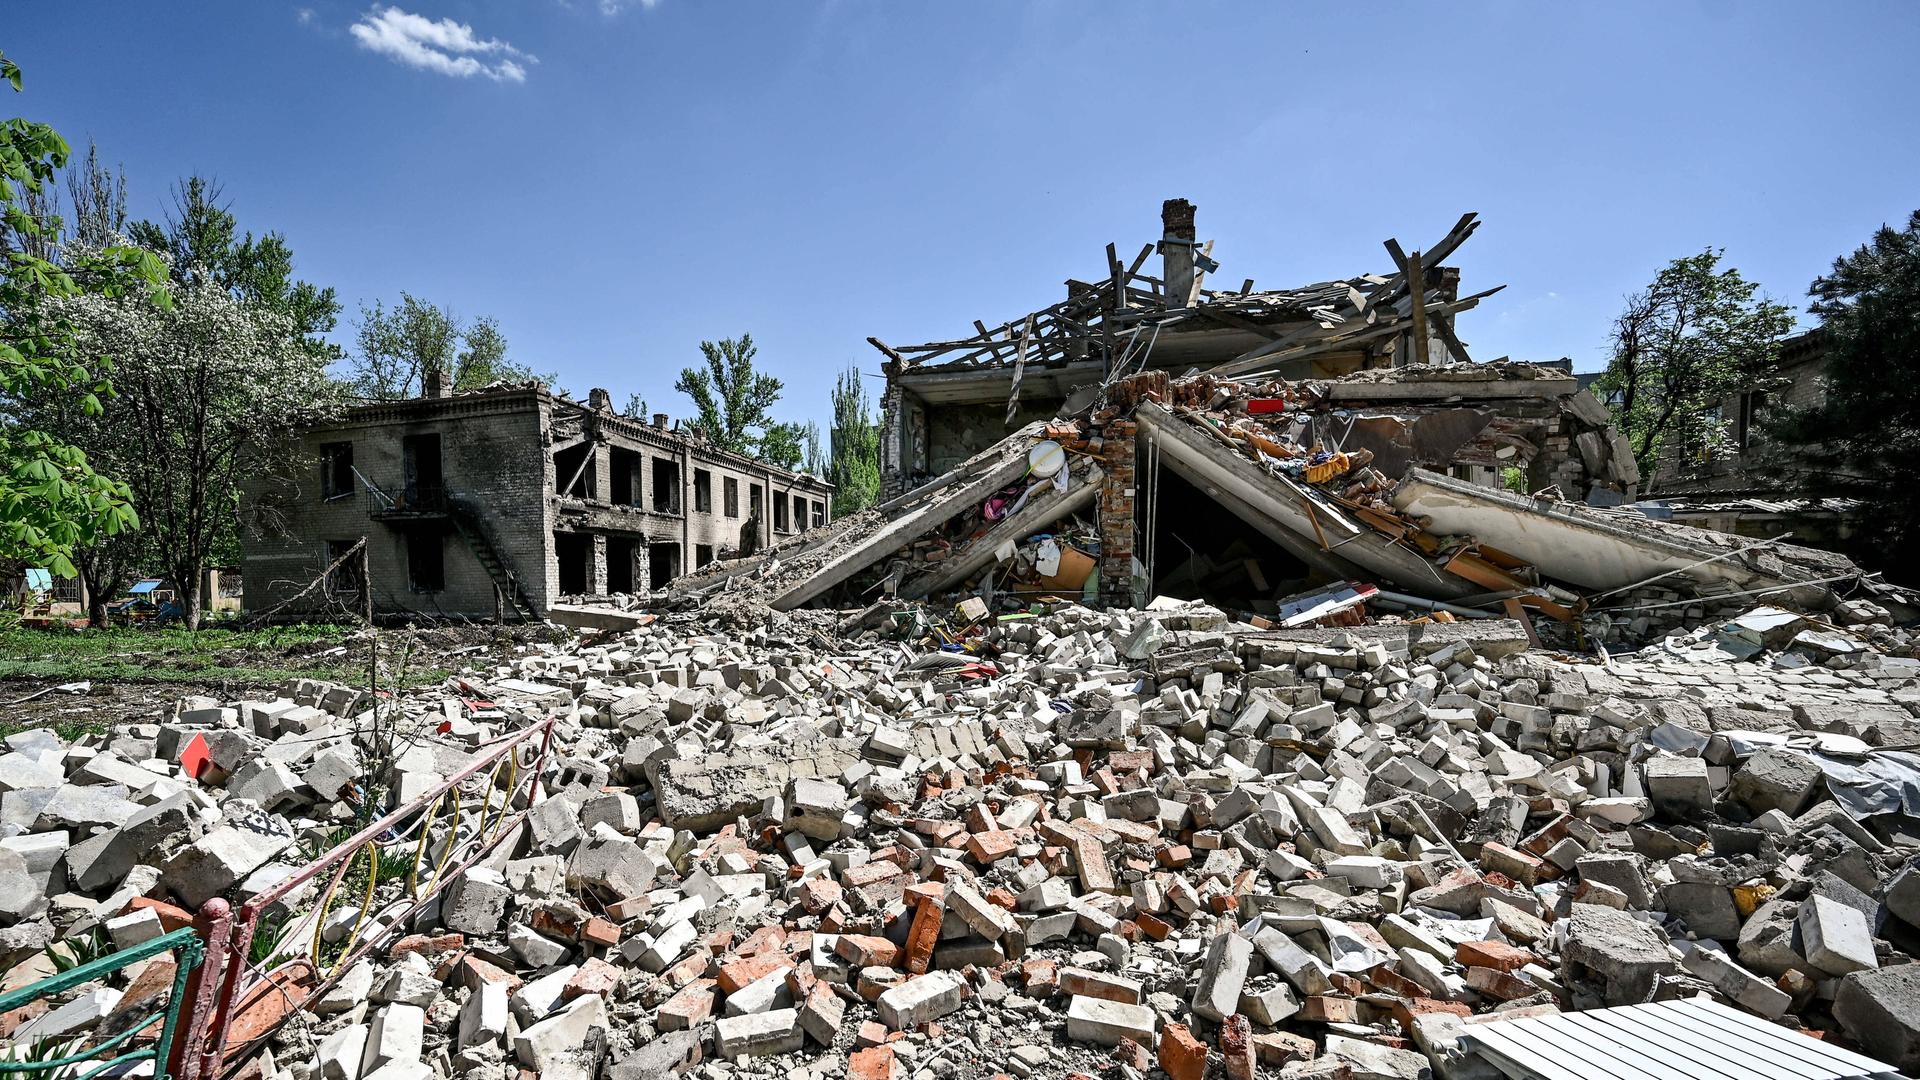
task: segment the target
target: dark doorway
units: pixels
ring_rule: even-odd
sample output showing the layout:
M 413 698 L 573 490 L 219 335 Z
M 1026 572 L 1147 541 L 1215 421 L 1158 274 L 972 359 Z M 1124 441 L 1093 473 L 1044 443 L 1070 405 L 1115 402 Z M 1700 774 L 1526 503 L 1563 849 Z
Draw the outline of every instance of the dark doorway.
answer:
M 1205 601 L 1230 612 L 1269 613 L 1277 608 L 1275 601 L 1313 584 L 1310 567 L 1229 509 L 1230 494 L 1205 491 L 1165 465 L 1158 470 L 1156 491 L 1151 502 L 1153 594 Z
M 430 528 L 414 528 L 406 533 L 406 549 L 410 589 L 416 592 L 436 592 L 444 589 L 444 534 Z
M 635 593 L 635 561 L 637 542 L 631 538 L 609 537 L 607 541 L 607 589 L 609 593 Z
M 423 433 L 402 437 L 405 502 L 409 507 L 430 508 L 441 504 L 444 496 L 444 484 L 441 437 L 438 433 Z
M 659 589 L 680 574 L 681 562 L 681 546 L 676 543 L 660 543 L 648 545 L 649 575 L 649 584 L 651 589 Z
M 592 548 L 591 538 L 588 534 L 555 532 L 554 543 L 558 574 L 559 591 L 563 594 L 572 595 L 586 594 L 590 589 Z

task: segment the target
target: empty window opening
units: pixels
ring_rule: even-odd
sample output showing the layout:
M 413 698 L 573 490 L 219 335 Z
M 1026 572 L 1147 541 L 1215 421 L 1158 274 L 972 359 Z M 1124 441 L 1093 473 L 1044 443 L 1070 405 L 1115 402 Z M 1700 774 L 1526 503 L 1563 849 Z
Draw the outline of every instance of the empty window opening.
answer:
M 559 592 L 568 595 L 579 595 L 589 592 L 591 577 L 592 543 L 589 534 L 555 532 L 554 537 L 554 548 L 558 574 Z
M 1208 493 L 1167 467 L 1158 471 L 1154 510 L 1155 528 L 1152 551 L 1153 594 L 1206 601 L 1230 612 L 1275 613 L 1277 601 L 1323 581 L 1305 563 L 1229 510 L 1226 505 L 1234 496 Z
M 711 513 L 713 508 L 712 501 L 712 473 L 708 470 L 697 468 L 694 472 L 693 494 L 694 512 Z
M 415 529 L 408 532 L 406 538 L 406 554 L 410 588 L 417 592 L 436 592 L 444 589 L 444 534 L 428 529 Z
M 612 448 L 609 455 L 610 477 L 609 501 L 620 505 L 636 505 L 641 502 L 643 473 L 642 455 L 634 451 L 617 448 Z
M 353 460 L 353 444 L 349 442 L 323 443 L 320 448 L 323 497 L 329 499 L 351 494 L 354 489 Z
M 444 481 L 442 464 L 441 437 L 437 432 L 404 436 L 403 441 L 403 477 L 405 506 L 431 510 L 444 502 Z
M 723 499 L 724 515 L 729 518 L 738 518 L 740 513 L 738 479 L 726 476 L 723 480 Z
M 680 472 L 678 463 L 670 459 L 656 458 L 651 461 L 652 508 L 656 513 L 680 513 Z
M 714 546 L 709 544 L 696 544 L 695 549 L 695 568 L 703 567 L 714 561 Z
M 597 490 L 594 459 L 594 446 L 591 441 L 554 452 L 555 478 L 555 492 L 560 495 L 585 499 L 595 498 Z
M 791 528 L 788 501 L 786 493 L 776 491 L 772 496 L 773 518 L 773 526 L 776 532 L 785 532 Z
M 763 489 L 761 485 L 755 484 L 750 487 L 750 496 L 749 517 L 754 520 L 761 520 L 763 516 Z
M 327 588 L 331 594 L 337 597 L 358 597 L 364 587 L 361 556 L 357 553 L 349 558 L 347 554 L 360 540 L 328 540 L 326 544 L 326 565 L 333 568 L 328 572 Z
M 681 556 L 681 546 L 675 542 L 648 545 L 649 575 L 650 588 L 659 589 L 680 574 Z
M 607 541 L 607 592 L 612 593 L 635 593 L 637 541 L 631 538 L 609 537 Z
M 811 526 L 816 529 L 826 523 L 826 504 L 822 501 L 813 501 L 812 510 Z

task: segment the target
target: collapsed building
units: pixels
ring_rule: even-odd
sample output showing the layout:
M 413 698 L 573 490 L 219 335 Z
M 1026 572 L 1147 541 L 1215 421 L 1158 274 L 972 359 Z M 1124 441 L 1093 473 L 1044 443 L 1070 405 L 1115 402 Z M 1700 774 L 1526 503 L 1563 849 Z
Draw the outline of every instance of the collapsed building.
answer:
M 282 474 L 255 473 L 243 486 L 241 512 L 247 577 L 246 614 L 293 618 L 341 609 L 383 615 L 540 620 L 564 597 L 643 593 L 693 568 L 780 542 L 830 521 L 832 487 L 825 481 L 722 450 L 695 429 L 671 427 L 663 413 L 646 420 L 614 412 L 607 391 L 595 389 L 583 405 L 532 382 L 454 394 L 443 379 L 431 379 L 423 397 L 357 406 L 337 420 L 300 431 L 275 451 L 310 466 L 288 483 Z
M 0 957 L 11 992 L 0 1039 L 115 1053 L 172 986 L 184 1007 L 151 1068 L 177 1080 L 655 1080 L 993 1078 L 1424 1080 L 1891 1076 L 1920 1069 L 1920 653 L 1908 597 L 1830 553 L 1655 521 L 1627 506 L 1639 479 L 1604 410 L 1562 370 L 1468 359 L 1447 317 L 1467 303 L 1440 262 L 1472 228 L 1471 216 L 1428 254 L 1393 252 L 1400 271 L 1252 302 L 1205 291 L 1188 208 L 1171 204 L 1160 280 L 1111 259 L 1108 299 L 988 330 L 952 366 L 908 363 L 934 347 L 890 350 L 886 501 L 840 520 L 796 517 L 722 558 L 603 604 L 547 603 L 544 614 L 591 632 L 477 661 L 431 686 L 365 688 L 298 680 L 259 700 L 185 699 L 167 714 L 70 741 L 46 730 L 7 734 L 0 774 Z M 492 435 L 460 450 L 518 446 L 538 535 L 601 510 L 575 486 L 646 432 L 606 413 L 519 389 L 472 396 Z M 353 469 L 380 510 L 426 507 L 403 441 L 372 484 Z M 102 934 L 152 965 L 60 972 L 53 949 Z M 444 407 L 429 400 L 361 415 L 398 433 Z M 500 439 L 506 416 L 531 404 L 527 439 Z
M 668 599 L 703 603 L 725 587 L 727 613 L 757 597 L 775 611 L 975 597 L 990 607 L 1050 596 L 1134 609 L 1161 595 L 1208 601 L 1253 621 L 1292 625 L 1361 610 L 1516 618 L 1561 644 L 1642 645 L 1672 630 L 1769 602 L 1823 612 L 1860 595 L 1909 613 L 1908 597 L 1831 553 L 1656 521 L 1630 506 L 1641 480 L 1630 446 L 1601 402 L 1558 366 L 1470 359 L 1452 319 L 1489 293 L 1459 295 L 1459 274 L 1442 263 L 1478 226 L 1470 213 L 1424 255 L 1388 241 L 1397 270 L 1279 292 L 1207 290 L 1211 245 L 1194 245 L 1193 207 L 1178 199 L 1165 205 L 1161 277 L 1140 273 L 1151 245 L 1125 266 L 1109 251 L 1109 278 L 1068 284 L 1068 300 L 963 339 L 897 347 L 873 342 L 888 357 L 882 462 L 889 498 L 876 508 L 748 560 L 720 563 L 671 583 Z

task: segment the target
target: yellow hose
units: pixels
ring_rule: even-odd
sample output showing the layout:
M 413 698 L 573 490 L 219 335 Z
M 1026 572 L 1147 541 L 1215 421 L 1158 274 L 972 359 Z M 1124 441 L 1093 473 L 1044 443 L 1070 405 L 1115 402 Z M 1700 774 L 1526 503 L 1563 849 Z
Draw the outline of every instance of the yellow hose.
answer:
M 337 886 L 344 879 L 354 860 L 363 850 L 368 856 L 367 881 L 360 909 L 343 951 L 343 955 L 351 950 L 358 938 L 370 911 L 378 875 L 379 856 L 374 842 L 369 840 L 343 862 L 340 870 L 330 882 L 317 910 L 310 948 L 310 958 L 315 968 L 323 977 L 328 973 L 321 959 L 322 935 Z

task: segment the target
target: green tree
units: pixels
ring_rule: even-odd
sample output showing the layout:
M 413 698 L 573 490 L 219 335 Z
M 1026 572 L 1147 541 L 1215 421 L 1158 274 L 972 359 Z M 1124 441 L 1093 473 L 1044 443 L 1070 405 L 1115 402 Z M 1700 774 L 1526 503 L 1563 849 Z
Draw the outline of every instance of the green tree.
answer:
M 101 164 L 97 146 L 90 144 L 84 162 L 69 165 L 65 179 L 71 214 L 61 214 L 58 190 L 48 183 L 37 213 L 43 230 L 38 240 L 57 261 L 76 253 L 98 250 L 124 242 L 127 225 L 125 172 L 108 170 Z M 49 394 L 18 402 L 16 416 L 22 422 L 84 451 L 92 467 L 111 476 L 124 475 L 127 455 L 140 453 L 139 443 L 114 414 L 87 410 L 82 402 L 69 395 Z M 73 549 L 72 560 L 89 600 L 88 617 L 91 626 L 105 625 L 108 602 L 120 594 L 138 572 L 152 561 L 146 535 L 141 530 L 130 528 L 94 537 Z
M 722 449 L 755 457 L 786 468 L 801 461 L 801 431 L 795 426 L 776 424 L 770 414 L 784 387 L 779 379 L 755 370 L 756 348 L 749 333 L 739 338 L 700 342 L 706 368 L 690 367 L 683 369 L 674 388 L 690 397 L 696 406 L 698 421 L 710 443 Z
M 621 415 L 644 422 L 650 419 L 648 403 L 644 397 L 637 393 L 630 393 L 626 404 Z
M 495 318 L 484 316 L 462 321 L 452 310 L 402 291 L 400 303 L 390 309 L 377 300 L 369 307 L 363 304 L 356 330 L 356 347 L 348 380 L 357 396 L 373 400 L 397 400 L 419 395 L 429 372 L 449 373 L 455 392 L 475 390 L 497 382 L 539 381 L 556 388 L 558 375 L 537 372 L 508 358 L 508 343 Z
M 174 303 L 165 311 L 125 298 L 78 296 L 61 301 L 63 310 L 90 348 L 115 356 L 118 394 L 110 431 L 126 443 L 118 455 L 157 565 L 180 595 L 188 627 L 197 628 L 201 615 L 199 585 L 207 568 L 229 561 L 237 545 L 240 483 L 243 477 L 279 479 L 290 484 L 307 464 L 261 448 L 278 445 L 283 434 L 329 415 L 341 402 L 341 386 L 327 375 L 328 357 L 310 348 L 293 316 L 239 298 L 212 274 L 187 273 L 185 282 L 171 285 Z
M 97 472 L 82 449 L 36 425 L 27 416 L 27 406 L 58 407 L 97 417 L 112 392 L 109 354 L 83 339 L 63 302 L 77 297 L 122 298 L 148 307 L 167 304 L 164 262 L 150 253 L 124 244 L 75 251 L 57 263 L 53 259 L 48 185 L 69 159 L 70 147 L 50 126 L 15 117 L 0 123 L 0 388 L 0 555 L 44 564 L 62 577 L 75 575 L 75 550 L 138 525 L 126 485 Z M 19 93 L 23 82 L 19 66 L 0 53 L 0 75 Z
M 1615 423 L 1630 440 L 1643 476 L 1651 478 L 1664 450 L 1688 460 L 1709 455 L 1725 445 L 1728 421 L 1718 414 L 1721 401 L 1742 390 L 1765 387 L 1772 376 L 1780 339 L 1794 324 L 1788 308 L 1758 295 L 1758 284 L 1746 281 L 1736 268 L 1719 266 L 1724 252 L 1710 248 L 1697 255 L 1677 259 L 1662 270 L 1648 288 L 1630 296 L 1612 331 L 1610 363 L 1595 388 L 1615 400 Z
M 1812 282 L 1810 312 L 1820 319 L 1826 362 L 1824 401 L 1804 409 L 1783 411 L 1769 426 L 1769 436 L 1798 452 L 1770 468 L 1813 492 L 1860 498 L 1871 508 L 1855 518 L 1886 566 L 1909 566 L 1920 551 L 1920 506 L 1910 492 L 1920 477 L 1920 342 L 1920 211 L 1913 213 L 1901 229 L 1883 225 L 1866 244 L 1836 259 L 1830 271 Z
M 879 429 L 870 412 L 870 404 L 858 367 L 843 371 L 837 378 L 832 393 L 832 424 L 829 434 L 829 456 L 826 478 L 835 485 L 834 516 L 838 517 L 864 509 L 877 501 L 880 484 L 879 463 Z
M 176 284 L 208 283 L 226 290 L 237 300 L 284 316 L 309 351 L 338 360 L 339 350 L 323 337 L 336 327 L 340 307 L 332 287 L 320 288 L 294 277 L 292 252 L 283 235 L 271 231 L 256 239 L 251 231 L 242 233 L 217 181 L 192 175 L 175 186 L 172 209 L 163 222 L 141 221 L 130 227 L 131 238 L 141 246 L 167 256 Z

